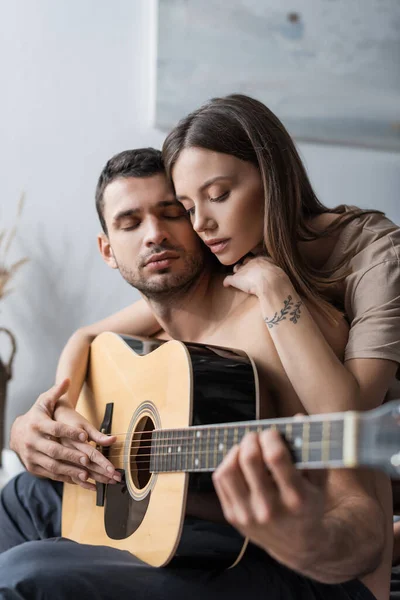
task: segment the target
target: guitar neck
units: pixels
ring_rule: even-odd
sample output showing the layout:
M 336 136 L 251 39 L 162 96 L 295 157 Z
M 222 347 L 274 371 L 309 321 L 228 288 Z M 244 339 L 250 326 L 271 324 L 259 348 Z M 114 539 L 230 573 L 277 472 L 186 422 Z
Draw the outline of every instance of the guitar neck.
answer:
M 190 427 L 185 429 L 153 430 L 150 466 L 150 472 L 169 472 L 178 471 L 195 472 L 214 471 L 232 447 L 240 442 L 247 433 L 252 432 L 259 433 L 264 430 L 275 429 L 283 435 L 287 442 L 295 462 L 300 469 L 354 467 L 358 465 L 357 446 L 357 431 L 361 415 L 354 412 L 346 412 L 327 415 L 246 422 L 241 422 L 210 426 Z

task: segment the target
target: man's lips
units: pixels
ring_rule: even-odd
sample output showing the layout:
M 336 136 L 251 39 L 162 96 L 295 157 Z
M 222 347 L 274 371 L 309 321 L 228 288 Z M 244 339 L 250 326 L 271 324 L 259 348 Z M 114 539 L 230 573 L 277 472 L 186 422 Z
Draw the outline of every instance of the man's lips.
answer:
M 204 242 L 210 249 L 213 253 L 217 254 L 223 251 L 226 247 L 230 240 L 229 238 L 214 238 L 216 239 L 204 240 Z
M 173 261 L 179 258 L 179 256 L 176 252 L 166 251 L 158 254 L 154 254 L 145 261 L 145 266 L 153 270 L 162 269 L 169 267 Z

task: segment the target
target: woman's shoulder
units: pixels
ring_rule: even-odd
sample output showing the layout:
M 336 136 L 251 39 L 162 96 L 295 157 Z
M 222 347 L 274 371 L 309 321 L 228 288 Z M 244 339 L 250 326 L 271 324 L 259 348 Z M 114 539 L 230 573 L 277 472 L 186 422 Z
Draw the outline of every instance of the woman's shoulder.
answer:
M 353 207 L 346 207 L 348 213 L 353 212 L 354 218 L 345 224 L 341 230 L 334 249 L 326 266 L 333 269 L 346 258 L 346 264 L 351 267 L 352 271 L 370 267 L 388 260 L 398 260 L 400 256 L 400 228 L 384 214 L 376 212 L 369 212 Z

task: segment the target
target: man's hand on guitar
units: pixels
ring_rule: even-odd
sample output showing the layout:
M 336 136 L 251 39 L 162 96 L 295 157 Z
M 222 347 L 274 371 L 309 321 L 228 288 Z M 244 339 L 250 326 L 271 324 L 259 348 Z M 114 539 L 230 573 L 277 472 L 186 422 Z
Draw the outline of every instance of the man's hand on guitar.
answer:
M 312 560 L 311 553 L 319 546 L 316 542 L 321 532 L 325 505 L 324 500 L 324 473 L 314 473 L 313 477 L 318 484 L 312 482 L 311 477 L 304 476 L 293 464 L 288 448 L 278 432 L 270 430 L 257 435 L 253 433 L 246 435 L 239 446 L 233 447 L 212 477 L 226 520 L 253 542 L 266 550 L 271 555 L 291 568 L 299 568 L 297 561 Z
M 112 465 L 93 445 L 88 443 L 91 440 L 104 446 L 109 446 L 116 441 L 115 437 L 102 434 L 70 406 L 64 404 L 57 409 L 57 418 L 55 419 L 55 408 L 57 403 L 68 390 L 69 380 L 65 380 L 39 396 L 32 408 L 25 414 L 17 418 L 12 426 L 10 440 L 10 448 L 18 454 L 23 464 L 29 472 L 35 475 L 59 481 L 77 484 L 84 488 L 94 490 L 95 486 L 87 480 L 90 478 L 102 483 L 115 483 L 120 477 Z

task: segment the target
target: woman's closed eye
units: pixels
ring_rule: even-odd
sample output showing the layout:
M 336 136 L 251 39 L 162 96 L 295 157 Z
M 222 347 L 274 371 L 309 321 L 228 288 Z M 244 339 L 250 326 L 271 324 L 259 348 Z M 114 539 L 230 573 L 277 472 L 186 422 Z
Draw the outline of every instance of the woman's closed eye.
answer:
M 222 202 L 228 198 L 230 193 L 229 191 L 228 191 L 218 196 L 213 197 L 209 197 L 209 201 L 212 202 Z M 194 216 L 195 212 L 195 205 L 191 207 L 186 209 L 187 216 L 188 214 L 191 219 Z
M 211 202 L 221 202 L 225 200 L 229 197 L 230 192 L 228 191 L 216 197 L 210 197 L 209 200 Z

